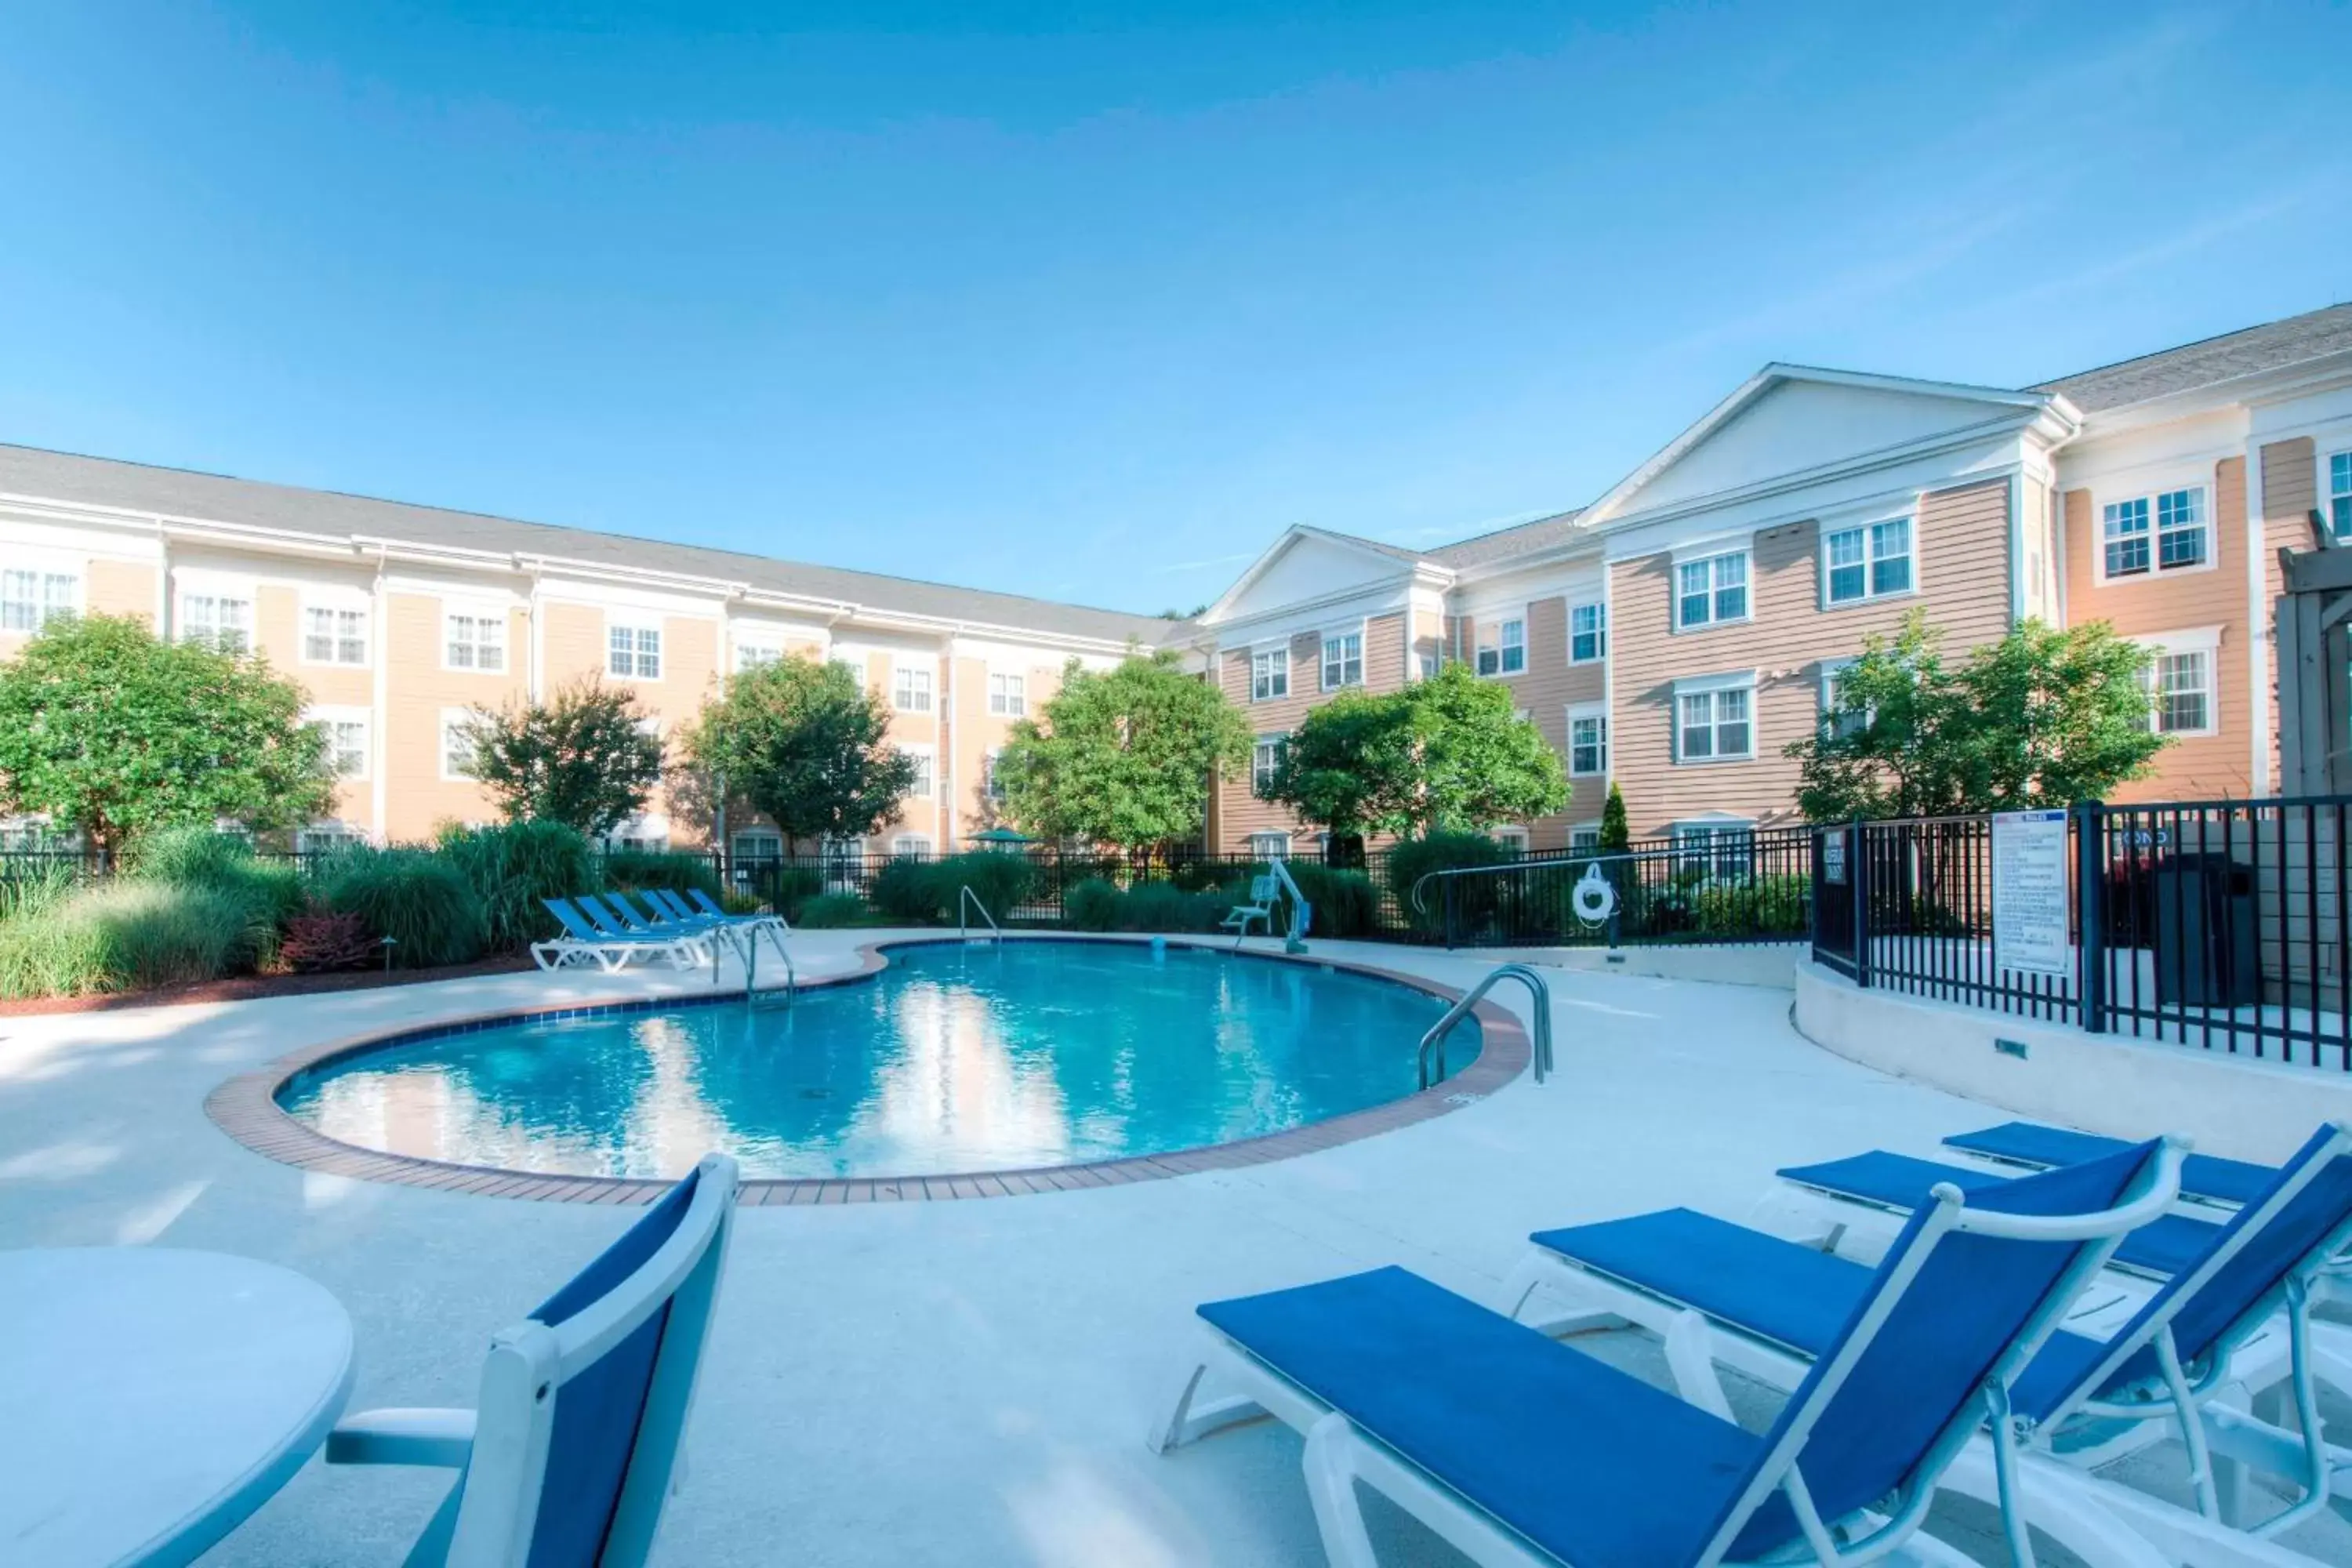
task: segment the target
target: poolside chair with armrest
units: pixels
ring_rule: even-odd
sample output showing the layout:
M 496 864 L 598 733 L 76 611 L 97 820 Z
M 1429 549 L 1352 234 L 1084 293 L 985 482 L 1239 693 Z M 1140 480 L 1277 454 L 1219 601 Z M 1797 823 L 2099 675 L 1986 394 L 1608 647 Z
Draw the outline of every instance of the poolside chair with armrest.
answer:
M 2210 1248 L 2104 1334 L 2086 1317 L 2055 1336 L 2013 1385 L 2008 1426 L 2025 1446 L 2025 1516 L 2095 1563 L 2159 1561 L 2240 1565 L 2305 1562 L 2272 1539 L 2340 1496 L 2352 1458 L 2321 1440 L 2310 1355 L 2309 1284 L 2352 1236 L 2352 1128 L 2326 1126 L 2215 1236 Z M 1794 1387 L 1834 1342 L 1839 1318 L 1870 1288 L 1872 1270 L 1848 1259 L 1685 1209 L 1538 1233 L 1507 1288 L 1515 1318 L 1544 1286 L 1587 1311 L 1634 1322 L 1658 1334 L 1684 1395 L 1721 1410 L 1718 1362 L 1777 1387 Z M 2092 1468 L 2175 1436 L 2186 1450 L 2195 1511 L 2091 1474 Z M 2211 1463 L 2213 1454 L 2290 1480 L 2302 1493 L 2284 1511 L 2245 1530 Z M 2292 1432 L 2220 1402 L 2232 1386 L 2265 1387 L 2282 1382 L 2297 1420 Z M 1945 1485 L 1988 1500 L 2004 1489 L 1990 1439 L 1958 1460 Z
M 690 907 L 677 893 L 665 889 L 651 889 L 645 895 L 649 901 L 660 903 L 682 922 L 702 921 L 710 929 L 729 934 L 738 945 L 737 951 L 749 971 L 753 960 L 752 947 L 763 935 L 789 964 L 782 940 L 790 929 L 780 915 L 766 912 L 730 916 L 722 910 L 709 913 Z M 709 902 L 698 889 L 692 890 L 702 902 Z
M 1248 903 L 1233 907 L 1220 923 L 1221 929 L 1234 930 L 1236 948 L 1245 937 L 1252 921 L 1259 922 L 1270 937 L 1276 901 L 1280 890 L 1279 880 L 1271 874 L 1252 879 Z
M 701 914 L 716 920 L 749 927 L 770 926 L 782 934 L 790 934 L 789 923 L 781 912 L 772 910 L 731 916 L 701 888 L 691 888 L 686 893 Z M 694 912 L 677 893 L 665 894 L 670 902 L 683 912 Z
M 734 1161 L 709 1154 L 614 1244 L 519 1324 L 492 1335 L 475 1409 L 381 1409 L 346 1417 L 328 1437 L 327 1463 L 422 1466 L 455 1470 L 457 1479 L 406 1558 L 407 1568 L 514 1568 L 553 1563 L 635 1568 L 646 1560 L 666 1500 L 679 1472 L 679 1448 L 730 1232 L 739 1181 Z
M 574 966 L 583 963 L 593 963 L 608 973 L 618 972 L 632 957 L 660 958 L 681 967 L 699 963 L 699 950 L 676 938 L 623 932 L 596 927 L 570 900 L 547 898 L 540 901 L 555 917 L 563 934 L 552 940 L 531 943 L 532 959 L 543 969 Z
M 1372 1485 L 1478 1563 L 1574 1563 L 1580 1568 L 1662 1568 L 1727 1563 L 1860 1563 L 1898 1553 L 1914 1561 L 1965 1561 L 1918 1531 L 1937 1482 L 2124 1232 L 2172 1200 L 2179 1151 L 2152 1143 L 2112 1159 L 2034 1176 L 1973 1203 L 1948 1187 L 1908 1225 L 1769 1431 L 1763 1436 L 1396 1268 L 1198 1308 L 1206 1342 L 1185 1364 L 1174 1409 L 1151 1433 L 1160 1451 L 1264 1411 L 1307 1433 L 1307 1479 L 1327 1552 L 1337 1568 L 1371 1568 L 1356 1485 Z M 1242 1394 L 1194 1411 L 1205 1375 L 1234 1383 Z
M 689 930 L 673 923 L 652 921 L 626 903 L 623 895 L 616 893 L 607 895 L 580 894 L 574 900 L 592 921 L 616 934 L 672 942 L 695 965 L 716 964 L 716 944 L 712 932 L 707 929 Z
M 2031 1169 L 2046 1169 L 2095 1158 L 2128 1146 L 2125 1140 L 2026 1121 L 2012 1121 L 1942 1139 L 1945 1147 L 1992 1162 Z M 2186 1200 L 2235 1207 L 2267 1191 L 2279 1173 L 2279 1167 L 2193 1152 L 2183 1163 L 2181 1194 Z

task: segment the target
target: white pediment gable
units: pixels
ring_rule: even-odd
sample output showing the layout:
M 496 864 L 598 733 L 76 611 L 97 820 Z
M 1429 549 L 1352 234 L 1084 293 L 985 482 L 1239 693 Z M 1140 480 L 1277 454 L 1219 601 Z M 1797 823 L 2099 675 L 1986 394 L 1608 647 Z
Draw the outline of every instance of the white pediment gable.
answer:
M 1355 545 L 1303 533 L 1287 540 L 1255 574 L 1217 606 L 1211 618 L 1220 622 L 1245 619 L 1292 605 L 1397 581 L 1411 571 L 1409 563 Z
M 1787 380 L 1771 385 L 1643 482 L 1615 509 L 1620 514 L 1643 512 L 1739 490 L 1780 478 L 1904 447 L 1998 419 L 2017 410 L 1979 398 L 1895 388 Z

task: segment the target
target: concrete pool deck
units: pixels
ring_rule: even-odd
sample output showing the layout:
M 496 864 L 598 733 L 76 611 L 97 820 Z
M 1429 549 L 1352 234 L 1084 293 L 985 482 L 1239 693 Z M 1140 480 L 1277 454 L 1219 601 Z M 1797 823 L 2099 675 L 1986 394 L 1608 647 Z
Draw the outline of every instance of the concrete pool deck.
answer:
M 1393 1262 L 1491 1302 L 1529 1230 L 1679 1204 L 1744 1219 L 1777 1166 L 1879 1146 L 1924 1153 L 1944 1134 L 2003 1118 L 1977 1104 L 1867 1070 L 1811 1046 L 1790 1027 L 1786 990 L 1560 971 L 1551 975 L 1558 1072 L 1541 1088 L 1525 1077 L 1454 1113 L 1288 1160 L 1121 1186 L 965 1202 L 747 1208 L 740 1219 L 689 1437 L 690 1475 L 667 1516 L 656 1562 L 666 1565 L 944 1563 L 1034 1568 L 1319 1563 L 1296 1436 L 1268 1423 L 1227 1433 L 1161 1459 L 1144 1449 L 1200 1301 Z M 626 1208 L 458 1194 L 294 1169 L 242 1148 L 206 1120 L 202 1104 L 216 1085 L 310 1042 L 486 1011 L 708 984 L 689 980 L 528 974 L 254 1002 L 0 1020 L 0 1246 L 154 1244 L 220 1249 L 285 1264 L 325 1284 L 353 1313 L 360 1348 L 354 1405 L 470 1404 L 486 1335 L 521 1315 L 630 1221 Z M 328 1469 L 315 1461 L 206 1560 L 220 1564 L 396 1564 L 447 1480 L 438 1473 Z M 1317 951 L 1466 986 L 1488 962 L 1374 944 L 1316 943 Z M 1376 1502 L 1370 1510 L 1386 1564 L 1457 1563 L 1451 1552 Z M 808 968 L 843 964 L 882 932 L 796 934 Z M 2289 1536 L 2299 1550 L 2352 1563 L 2345 1527 L 2327 1517 Z M 1960 1518 L 1941 1533 L 1990 1563 L 1999 1551 Z

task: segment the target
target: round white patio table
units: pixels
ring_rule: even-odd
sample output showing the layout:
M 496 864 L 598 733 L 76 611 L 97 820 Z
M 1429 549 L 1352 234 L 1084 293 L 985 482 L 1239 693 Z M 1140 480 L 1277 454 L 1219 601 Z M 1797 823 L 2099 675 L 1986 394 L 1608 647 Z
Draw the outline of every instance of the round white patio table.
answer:
M 123 1247 L 0 1250 L 0 1562 L 67 1568 L 103 1564 L 180 1565 L 194 1561 L 282 1487 L 327 1436 L 351 1394 L 353 1330 L 347 1311 L 325 1289 L 289 1269 L 231 1256 L 183 1249 Z

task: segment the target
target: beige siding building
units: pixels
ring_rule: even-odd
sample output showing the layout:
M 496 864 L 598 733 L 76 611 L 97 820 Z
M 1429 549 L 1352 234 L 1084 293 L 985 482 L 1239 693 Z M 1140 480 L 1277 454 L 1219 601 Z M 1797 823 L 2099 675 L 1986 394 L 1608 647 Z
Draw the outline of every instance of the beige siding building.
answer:
M 1635 835 L 1696 837 L 1794 822 L 1797 767 L 1784 751 L 1820 726 L 1843 663 L 1920 609 L 1958 658 L 2020 622 L 2108 623 L 2157 654 L 2148 721 L 2173 742 L 2127 800 L 2265 795 L 2279 778 L 2271 620 L 2281 547 L 2309 547 L 2314 525 L 2352 540 L 2352 307 L 2336 307 L 2029 388 L 1990 387 L 1769 364 L 1592 504 L 1423 552 L 1302 525 L 1286 531 L 1200 618 L 1184 624 L 738 554 L 20 448 L 0 447 L 0 658 L 53 613 L 138 614 L 169 632 L 242 636 L 305 683 L 345 769 L 337 816 L 310 831 L 408 839 L 489 812 L 450 745 L 468 710 L 527 699 L 589 673 L 632 687 L 671 736 L 741 668 L 791 652 L 846 661 L 892 708 L 894 739 L 921 761 L 918 790 L 866 848 L 947 848 L 997 821 L 990 768 L 1010 726 L 1052 696 L 1068 659 L 1102 667 L 1133 645 L 1175 645 L 1247 715 L 1258 743 L 1251 778 L 1209 782 L 1208 845 L 1227 853 L 1312 853 L 1313 830 L 1257 796 L 1255 784 L 1311 709 L 1342 690 L 1394 691 L 1454 660 L 1501 684 L 1568 761 L 1574 799 L 1560 815 L 1490 827 L 1535 849 L 1590 840 L 1612 781 L 1622 790 Z M 700 842 L 688 803 L 657 798 L 620 836 L 634 842 Z M 737 819 L 740 847 L 772 847 L 772 832 Z
M 342 780 L 333 816 L 303 830 L 302 841 L 424 838 L 443 823 L 488 820 L 493 809 L 466 772 L 458 733 L 472 711 L 530 700 L 589 676 L 630 689 L 667 741 L 741 668 L 790 653 L 846 661 L 891 705 L 893 740 L 923 762 L 919 792 L 863 847 L 879 851 L 947 848 L 996 821 L 987 773 L 1010 725 L 1055 691 L 1068 659 L 1099 668 L 1171 632 L 1163 620 L 682 546 L 17 447 L 0 447 L 0 658 L 55 613 L 134 614 L 170 635 L 226 635 L 256 647 L 308 689 L 313 718 L 330 731 Z M 648 846 L 707 843 L 713 825 L 660 792 L 615 838 Z M 727 826 L 741 850 L 780 847 L 772 830 L 738 811 Z M 10 839 L 39 825 L 0 824 Z

